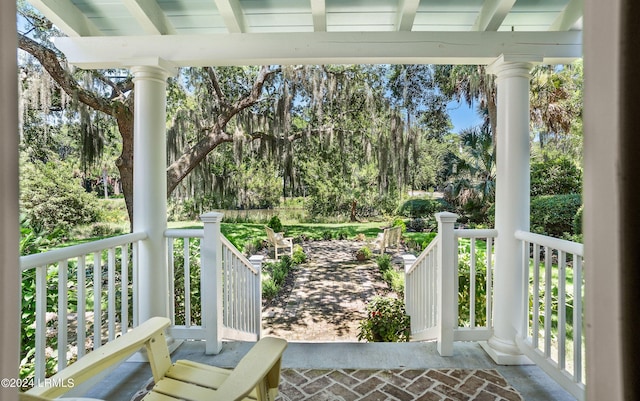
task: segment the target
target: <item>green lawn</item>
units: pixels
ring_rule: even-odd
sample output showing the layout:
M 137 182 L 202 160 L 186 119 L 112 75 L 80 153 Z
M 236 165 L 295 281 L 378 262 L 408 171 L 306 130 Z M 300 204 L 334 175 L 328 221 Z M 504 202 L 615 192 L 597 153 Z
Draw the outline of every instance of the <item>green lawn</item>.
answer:
M 384 222 L 372 222 L 362 223 L 356 222 L 354 223 L 300 223 L 283 225 L 286 236 L 296 238 L 304 237 L 307 239 L 318 240 L 327 238 L 336 239 L 340 237 L 350 239 L 354 239 L 361 235 L 368 239 L 374 239 L 388 223 Z M 242 252 L 245 243 L 266 239 L 265 225 L 260 223 L 221 223 L 221 232 Z M 411 240 L 423 245 L 428 243 L 435 237 L 437 233 L 421 233 L 410 232 L 402 234 L 405 240 Z M 169 222 L 169 228 L 202 228 L 202 222 Z

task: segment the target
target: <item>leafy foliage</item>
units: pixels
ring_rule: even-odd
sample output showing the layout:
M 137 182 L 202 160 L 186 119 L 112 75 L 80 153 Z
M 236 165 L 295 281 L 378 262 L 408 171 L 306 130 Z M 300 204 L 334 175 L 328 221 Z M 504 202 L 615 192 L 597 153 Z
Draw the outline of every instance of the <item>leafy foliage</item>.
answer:
M 410 338 L 410 317 L 406 313 L 404 302 L 402 299 L 376 296 L 366 307 L 367 313 L 367 318 L 361 321 L 358 336 L 358 340 L 365 340 L 369 342 L 408 342 Z
M 298 244 L 296 244 L 295 246 L 294 244 L 292 259 L 294 264 L 298 265 L 299 264 L 305 263 L 307 260 L 307 256 L 302 247 Z
M 367 246 L 363 246 L 356 251 L 356 258 L 361 261 L 367 260 L 371 258 L 372 256 L 372 252 Z
M 561 238 L 566 233 L 574 234 L 574 222 L 582 203 L 580 194 L 567 194 L 565 195 L 556 195 L 540 196 L 532 198 L 531 203 L 531 231 L 541 234 Z
M 269 221 L 267 225 L 275 232 L 278 233 L 283 232 L 283 226 L 280 219 L 277 215 L 274 215 Z
M 306 261 L 306 255 L 299 245 L 294 248 L 293 258 L 285 254 L 279 261 L 263 264 L 262 296 L 267 300 L 270 300 L 277 296 L 284 285 L 289 274 L 295 269 L 297 265 Z
M 461 326 L 470 326 L 471 322 L 471 292 L 474 291 L 475 301 L 474 305 L 475 321 L 472 323 L 476 326 L 485 326 L 487 318 L 486 313 L 487 289 L 486 244 L 482 241 L 476 241 L 475 256 L 475 287 L 472 289 L 471 270 L 471 249 L 469 241 L 474 241 L 473 240 L 466 240 L 460 244 L 461 249 L 459 253 L 458 266 L 458 324 Z
M 421 217 L 430 217 L 434 214 L 443 210 L 445 205 L 443 201 L 439 199 L 423 198 L 412 198 L 403 202 L 398 209 L 397 213 L 402 216 L 414 218 Z
M 73 227 L 80 224 L 86 224 L 96 221 L 99 216 L 96 197 L 84 191 L 78 179 L 74 179 L 71 168 L 65 163 L 46 163 L 36 162 L 34 163 L 22 163 L 21 178 L 22 185 L 20 198 L 21 208 L 32 226 L 38 231 L 43 231 L 51 233 L 57 231 L 64 235 L 68 234 Z
M 376 258 L 376 263 L 384 281 L 388 284 L 390 289 L 400 295 L 404 294 L 404 289 L 405 285 L 404 280 L 404 276 L 399 273 L 395 268 L 391 262 L 392 260 L 390 255 L 386 254 L 383 254 Z
M 575 162 L 565 157 L 559 157 L 531 163 L 531 196 L 549 195 L 572 194 L 582 193 L 582 171 L 577 167 Z

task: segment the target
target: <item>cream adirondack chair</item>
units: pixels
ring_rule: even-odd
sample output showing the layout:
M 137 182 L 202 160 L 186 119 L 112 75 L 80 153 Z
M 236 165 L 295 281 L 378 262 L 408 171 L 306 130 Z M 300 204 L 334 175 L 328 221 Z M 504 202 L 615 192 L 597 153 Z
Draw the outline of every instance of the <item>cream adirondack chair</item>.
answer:
M 75 386 L 79 385 L 107 368 L 119 363 L 142 347 L 146 348 L 155 384 L 154 388 L 142 399 L 148 401 L 205 400 L 209 401 L 248 400 L 266 401 L 275 399 L 279 387 L 281 358 L 287 344 L 285 340 L 272 337 L 264 337 L 251 349 L 232 371 L 186 360 L 180 360 L 172 364 L 163 331 L 171 322 L 166 318 L 154 317 L 126 334 L 93 351 L 78 361 L 52 377 L 51 383 L 65 383 L 72 379 Z M 63 387 L 36 387 L 20 395 L 20 401 L 51 400 L 61 396 L 70 389 Z
M 387 247 L 397 247 L 400 243 L 402 232 L 401 227 L 397 226 L 398 227 L 393 227 L 385 228 L 381 234 L 380 232 L 374 242 L 374 246 L 376 249 L 380 249 L 380 254 L 384 253 Z
M 284 237 L 283 233 L 275 233 L 274 230 L 269 227 L 265 227 L 268 242 L 273 245 L 275 254 L 275 259 L 278 260 L 278 249 L 287 248 L 289 249 L 289 255 L 292 256 L 293 254 L 293 238 L 289 237 Z

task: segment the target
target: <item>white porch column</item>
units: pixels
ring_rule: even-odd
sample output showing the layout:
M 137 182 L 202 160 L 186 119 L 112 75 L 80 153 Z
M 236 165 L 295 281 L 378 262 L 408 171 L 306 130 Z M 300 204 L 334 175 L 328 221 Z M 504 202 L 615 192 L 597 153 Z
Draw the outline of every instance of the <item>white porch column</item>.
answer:
M 168 287 L 166 245 L 164 238 L 167 217 L 166 184 L 166 80 L 169 74 L 166 69 L 156 66 L 135 66 L 130 68 L 134 78 L 135 87 L 134 130 L 134 214 L 133 228 L 134 232 L 145 231 L 149 238 L 140 244 L 138 253 L 139 263 L 139 323 L 155 316 L 168 316 Z
M 527 57 L 523 60 L 522 56 L 511 57 L 504 55 L 488 66 L 488 71 L 496 76 L 497 92 L 497 151 L 496 204 L 495 227 L 499 233 L 496 248 L 494 294 L 494 334 L 484 348 L 498 364 L 519 364 L 530 363 L 528 359 L 521 354 L 515 342 L 517 331 L 522 326 L 523 312 L 522 299 L 523 279 L 521 245 L 514 237 L 515 230 L 529 230 L 530 179 L 529 160 L 529 83 L 532 57 Z
M 218 354 L 222 348 L 223 324 L 223 288 L 222 251 L 221 232 L 220 228 L 223 214 L 216 212 L 212 212 L 201 215 L 200 217 L 204 224 L 204 237 L 201 243 L 202 295 L 202 320 L 206 333 L 205 353 L 209 355 L 214 354 Z

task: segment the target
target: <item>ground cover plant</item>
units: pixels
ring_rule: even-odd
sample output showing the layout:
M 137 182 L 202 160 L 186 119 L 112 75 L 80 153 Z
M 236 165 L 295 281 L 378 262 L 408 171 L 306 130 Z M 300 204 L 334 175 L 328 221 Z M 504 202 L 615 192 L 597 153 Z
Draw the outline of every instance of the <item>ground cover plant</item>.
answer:
M 370 342 L 408 342 L 410 338 L 410 317 L 406 313 L 404 300 L 390 297 L 382 297 L 378 296 L 368 303 L 366 308 L 367 316 L 360 324 L 358 336 L 358 340 L 364 340 Z

